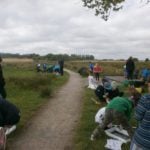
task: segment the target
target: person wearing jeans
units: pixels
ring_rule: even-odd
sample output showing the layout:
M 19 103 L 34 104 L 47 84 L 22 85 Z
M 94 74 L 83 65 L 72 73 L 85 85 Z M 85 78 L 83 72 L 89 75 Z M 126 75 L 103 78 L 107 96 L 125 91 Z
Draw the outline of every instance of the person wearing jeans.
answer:
M 150 94 L 145 94 L 147 95 L 142 96 L 135 110 L 135 116 L 136 120 L 140 123 L 139 124 L 135 132 L 131 143 L 130 150 L 150 150 Z

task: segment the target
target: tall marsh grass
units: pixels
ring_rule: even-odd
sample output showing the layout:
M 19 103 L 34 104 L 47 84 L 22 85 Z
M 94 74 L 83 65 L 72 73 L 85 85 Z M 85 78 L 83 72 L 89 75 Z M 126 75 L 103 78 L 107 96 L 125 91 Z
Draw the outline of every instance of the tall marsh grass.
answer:
M 103 72 L 101 74 L 102 76 L 106 75 L 113 76 L 123 76 L 124 73 L 123 68 L 124 64 L 125 66 L 125 61 L 97 61 L 102 68 L 103 68 Z M 65 63 L 66 68 L 76 71 L 77 73 L 78 71 L 81 67 L 86 67 L 88 70 L 89 62 L 85 61 L 87 62 L 83 61 L 69 61 Z M 137 68 L 140 72 L 141 71 L 143 67 L 149 67 L 150 65 L 150 61 L 148 62 L 135 62 L 136 70 Z M 93 62 L 94 65 L 97 62 Z

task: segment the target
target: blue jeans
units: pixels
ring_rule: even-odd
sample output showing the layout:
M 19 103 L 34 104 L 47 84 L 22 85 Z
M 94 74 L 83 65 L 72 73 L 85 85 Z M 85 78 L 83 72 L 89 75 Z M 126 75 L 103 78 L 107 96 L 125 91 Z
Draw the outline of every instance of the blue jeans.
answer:
M 133 138 L 130 146 L 130 150 L 144 150 L 144 149 L 135 143 L 134 139 Z

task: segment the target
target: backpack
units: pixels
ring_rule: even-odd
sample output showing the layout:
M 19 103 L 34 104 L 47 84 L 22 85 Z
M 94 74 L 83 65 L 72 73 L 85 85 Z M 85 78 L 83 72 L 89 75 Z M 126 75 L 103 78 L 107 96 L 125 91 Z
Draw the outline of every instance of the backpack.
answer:
M 96 88 L 95 93 L 97 97 L 98 97 L 100 101 L 104 101 L 105 100 L 103 96 L 105 92 L 104 91 L 104 87 L 101 85 L 100 85 Z

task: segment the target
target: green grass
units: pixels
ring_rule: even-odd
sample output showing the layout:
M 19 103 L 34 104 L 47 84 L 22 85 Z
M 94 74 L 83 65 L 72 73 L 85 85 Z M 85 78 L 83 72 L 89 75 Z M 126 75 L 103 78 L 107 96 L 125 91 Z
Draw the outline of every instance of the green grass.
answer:
M 94 103 L 91 99 L 92 97 L 95 98 L 95 96 L 93 92 L 93 90 L 87 89 L 86 89 L 84 94 L 83 103 L 82 116 L 80 120 L 80 123 L 78 127 L 77 132 L 75 136 L 75 150 L 96 150 L 100 149 L 103 150 L 101 146 L 105 144 L 105 139 L 104 141 L 105 136 L 103 139 L 92 142 L 90 140 L 90 136 L 92 132 L 96 126 L 94 118 L 95 118 L 95 114 L 98 110 L 100 107 L 100 106 L 94 104 Z M 104 105 L 103 103 L 101 107 L 102 107 Z
M 18 106 L 20 108 L 21 112 L 21 119 L 18 125 L 16 132 L 15 132 L 8 138 L 15 136 L 19 133 L 20 133 L 24 126 L 26 126 L 28 122 L 32 119 L 32 116 L 34 116 L 38 110 L 40 108 L 48 102 L 53 94 L 54 90 L 56 90 L 61 86 L 66 83 L 69 77 L 69 73 L 65 73 L 64 76 L 57 76 L 53 74 L 49 73 L 37 73 L 35 69 L 33 64 L 27 64 L 22 66 L 19 64 L 15 64 L 11 65 L 5 64 L 3 67 L 4 76 L 6 81 L 6 83 L 7 99 Z

